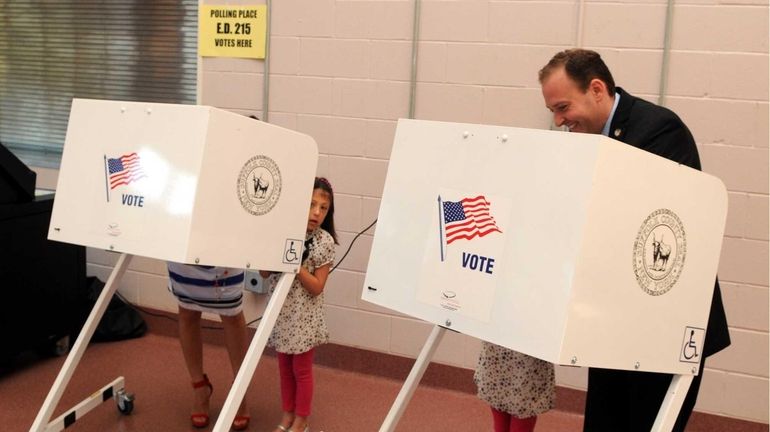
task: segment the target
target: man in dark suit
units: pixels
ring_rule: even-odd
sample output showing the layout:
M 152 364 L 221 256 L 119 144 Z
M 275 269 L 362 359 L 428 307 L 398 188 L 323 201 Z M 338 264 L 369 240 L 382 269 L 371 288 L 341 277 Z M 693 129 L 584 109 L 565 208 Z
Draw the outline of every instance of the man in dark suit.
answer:
M 598 53 L 589 50 L 573 49 L 557 53 L 539 72 L 539 79 L 546 106 L 553 114 L 554 123 L 558 126 L 565 126 L 572 132 L 601 134 L 699 170 L 701 166 L 695 141 L 687 127 L 677 115 L 668 109 L 636 97 L 615 86 L 611 73 Z M 626 371 L 590 368 L 584 424 L 584 432 L 619 432 L 650 431 L 672 378 L 671 374 Z M 718 279 L 715 284 L 699 373 L 693 380 L 673 430 L 683 431 L 693 409 L 704 370 L 704 358 L 719 351 L 731 344 L 719 286 Z

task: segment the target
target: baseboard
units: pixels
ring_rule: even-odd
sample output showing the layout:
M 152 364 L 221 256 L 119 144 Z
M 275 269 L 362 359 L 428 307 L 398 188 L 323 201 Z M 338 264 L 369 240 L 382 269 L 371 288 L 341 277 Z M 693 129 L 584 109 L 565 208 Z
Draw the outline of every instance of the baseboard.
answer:
M 329 343 L 317 348 L 314 358 L 316 364 L 332 368 L 391 379 L 404 382 L 414 363 L 414 359 L 352 347 Z M 472 394 L 476 393 L 472 370 L 434 363 L 430 363 L 420 383 L 424 385 Z M 767 424 L 759 423 L 694 411 L 687 427 L 688 431 L 708 432 L 713 431 L 770 432 Z M 168 336 L 177 337 L 176 315 L 160 311 L 149 310 L 143 308 L 142 313 L 152 333 Z M 583 414 L 585 403 L 585 391 L 556 386 L 556 409 L 577 414 Z M 218 322 L 204 321 L 203 341 L 208 344 L 223 345 L 223 339 L 220 334 L 221 326 Z M 264 354 L 274 356 L 275 352 L 267 347 Z M 249 328 L 249 335 L 253 336 L 254 330 Z

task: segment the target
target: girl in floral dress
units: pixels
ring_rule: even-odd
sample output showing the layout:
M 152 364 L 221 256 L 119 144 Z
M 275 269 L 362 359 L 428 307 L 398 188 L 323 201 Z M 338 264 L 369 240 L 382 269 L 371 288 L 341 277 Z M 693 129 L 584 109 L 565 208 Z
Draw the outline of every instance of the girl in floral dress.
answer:
M 490 405 L 492 413 L 495 432 L 533 432 L 538 415 L 554 407 L 555 394 L 554 381 L 554 365 L 548 362 L 484 341 L 482 347 L 474 379 L 478 388 L 478 397 Z
M 334 260 L 336 239 L 333 216 L 334 212 L 333 189 L 326 178 L 316 178 L 309 212 L 303 260 L 299 271 L 291 287 L 268 342 L 278 352 L 283 418 L 276 428 L 275 432 L 309 432 L 308 420 L 311 410 L 313 391 L 313 381 L 312 366 L 315 347 L 328 342 L 329 335 L 324 316 L 323 290 Z M 280 275 L 261 270 L 261 275 L 267 278 L 267 285 L 272 293 Z

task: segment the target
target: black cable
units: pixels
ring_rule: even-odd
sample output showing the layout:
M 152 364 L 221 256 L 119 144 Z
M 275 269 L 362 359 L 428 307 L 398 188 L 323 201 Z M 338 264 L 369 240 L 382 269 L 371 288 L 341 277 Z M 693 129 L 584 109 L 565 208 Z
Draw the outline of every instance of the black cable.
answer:
M 130 307 L 140 312 L 151 316 L 163 318 L 176 322 L 179 320 L 165 314 L 151 312 L 130 302 L 117 291 L 116 290 L 115 295 Z M 353 245 L 358 238 L 377 223 L 377 218 L 371 224 L 361 231 L 354 237 L 346 251 L 341 258 L 332 268 L 329 273 L 331 274 L 344 260 L 349 253 Z M 216 326 L 209 326 L 203 325 L 202 328 L 212 330 L 223 330 L 223 327 Z M 246 323 L 247 327 L 256 322 L 261 320 L 264 316 L 260 316 Z
M 151 312 L 147 310 L 128 301 L 119 291 L 115 291 L 114 295 L 124 302 L 127 305 L 133 309 L 139 312 L 144 313 L 151 316 L 163 318 L 176 322 L 178 321 L 170 316 L 161 313 L 157 313 Z
M 130 302 L 117 291 L 116 290 L 115 295 L 127 305 L 133 309 L 137 311 L 151 316 L 158 317 L 170 320 L 174 322 L 178 322 L 178 319 L 168 315 L 161 313 L 150 312 L 150 311 L 142 307 L 136 305 Z M 223 330 L 223 327 L 219 326 L 214 326 L 202 325 L 200 328 L 210 330 Z M 251 324 L 262 319 L 262 316 L 261 316 L 251 321 L 246 324 L 247 328 Z
M 348 254 L 352 247 L 355 242 L 358 238 L 360 236 L 367 231 L 376 224 L 377 220 L 376 218 L 372 223 L 363 230 L 357 234 L 354 238 L 346 251 L 341 258 L 334 267 L 330 270 L 330 274 L 339 266 Z M 246 326 L 248 326 L 262 319 L 264 317 L 261 316 L 247 323 Z
M 363 230 L 357 234 L 351 242 L 348 248 L 341 258 L 332 268 L 329 273 L 331 274 L 343 261 L 350 251 L 353 245 L 358 238 L 359 237 L 377 223 L 377 217 L 372 223 Z

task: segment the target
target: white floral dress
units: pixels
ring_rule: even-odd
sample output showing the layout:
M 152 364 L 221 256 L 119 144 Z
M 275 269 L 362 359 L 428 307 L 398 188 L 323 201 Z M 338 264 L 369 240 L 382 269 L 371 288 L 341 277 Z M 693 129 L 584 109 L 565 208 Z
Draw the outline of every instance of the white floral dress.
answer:
M 499 411 L 505 412 L 519 418 L 526 418 L 541 414 L 553 408 L 555 403 L 554 370 L 553 364 L 488 342 L 483 341 L 478 364 L 474 377 L 478 390 L 478 397 Z
M 285 354 L 300 354 L 306 352 L 315 347 L 328 342 L 329 334 L 324 315 L 324 292 L 314 297 L 304 289 L 298 279 L 295 278 L 268 341 L 268 345 Z M 323 229 L 319 228 L 307 235 L 306 240 L 310 240 L 309 253 L 308 258 L 303 261 L 302 266 L 312 273 L 318 268 L 333 263 L 335 254 L 334 241 L 331 235 Z M 280 274 L 273 274 L 266 281 L 271 295 L 274 291 Z

